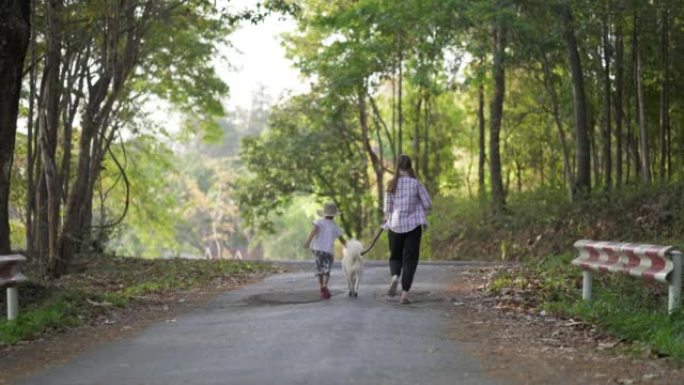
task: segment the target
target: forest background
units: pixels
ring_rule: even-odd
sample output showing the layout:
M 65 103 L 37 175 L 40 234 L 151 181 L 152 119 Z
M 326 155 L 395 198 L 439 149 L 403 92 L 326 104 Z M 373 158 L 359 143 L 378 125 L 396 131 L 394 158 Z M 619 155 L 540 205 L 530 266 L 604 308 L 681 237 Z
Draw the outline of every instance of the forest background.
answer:
M 400 153 L 412 155 L 417 173 L 436 201 L 422 250 L 425 259 L 512 259 L 568 253 L 574 240 L 582 237 L 682 244 L 684 152 L 683 93 L 677 86 L 683 79 L 684 4 L 678 1 L 553 0 L 268 1 L 243 10 L 228 10 L 223 3 L 202 0 L 34 1 L 26 9 L 15 6 L 17 21 L 34 20 L 24 25 L 25 59 L 21 61 L 19 102 L 11 147 L 3 135 L 2 180 L 6 213 L 0 222 L 4 230 L 0 250 L 22 249 L 49 276 L 58 276 L 75 263 L 108 254 L 149 257 L 294 259 L 310 257 L 301 246 L 322 201 L 335 201 L 342 210 L 340 222 L 347 236 L 369 239 L 380 225 L 383 189 L 393 172 L 392 160 Z M 283 44 L 306 85 L 306 91 L 277 100 L 263 90 L 254 94 L 251 108 L 226 110 L 223 103 L 231 88 L 216 73 L 213 59 L 240 22 L 258 23 L 282 13 L 296 20 L 297 30 L 283 36 Z M 149 105 L 168 104 L 182 122 L 178 131 L 152 120 Z M 382 259 L 387 251 L 383 241 L 371 256 Z

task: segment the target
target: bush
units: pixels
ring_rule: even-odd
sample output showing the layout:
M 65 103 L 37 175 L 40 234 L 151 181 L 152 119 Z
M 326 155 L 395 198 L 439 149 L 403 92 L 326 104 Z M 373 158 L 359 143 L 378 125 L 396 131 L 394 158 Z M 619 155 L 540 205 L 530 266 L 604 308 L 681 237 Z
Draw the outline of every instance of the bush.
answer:
M 659 354 L 684 359 L 684 311 L 667 314 L 667 286 L 661 283 L 647 282 L 627 276 L 612 274 L 596 274 L 591 303 L 585 303 L 581 297 L 581 270 L 569 263 L 573 255 L 564 255 L 541 260 L 535 259 L 525 262 L 521 268 L 504 271 L 493 280 L 489 287 L 491 293 L 497 295 L 512 292 L 520 293 L 523 300 L 522 306 L 534 307 L 562 317 L 578 318 L 598 326 L 619 338 L 646 345 Z
M 560 255 L 572 251 L 572 244 L 578 239 L 590 239 L 684 245 L 684 182 L 670 185 L 626 187 L 620 190 L 595 192 L 589 199 L 575 204 L 569 202 L 565 191 L 557 189 L 541 189 L 509 195 L 507 210 L 500 214 L 495 215 L 490 212 L 486 203 L 450 197 L 439 197 L 435 199 L 435 208 L 430 218 L 432 226 L 427 237 L 430 248 L 429 253 L 436 259 L 451 259 L 520 260 L 529 257 L 543 258 L 549 255 Z

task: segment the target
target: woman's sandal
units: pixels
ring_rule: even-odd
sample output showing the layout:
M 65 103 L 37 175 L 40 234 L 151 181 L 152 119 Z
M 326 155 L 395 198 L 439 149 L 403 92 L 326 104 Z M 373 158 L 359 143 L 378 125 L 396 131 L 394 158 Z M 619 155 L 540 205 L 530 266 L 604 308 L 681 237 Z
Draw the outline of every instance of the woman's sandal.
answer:
M 399 281 L 399 277 L 396 275 L 394 275 L 391 279 L 390 285 L 388 291 L 388 296 L 393 297 L 397 295 L 397 286 Z

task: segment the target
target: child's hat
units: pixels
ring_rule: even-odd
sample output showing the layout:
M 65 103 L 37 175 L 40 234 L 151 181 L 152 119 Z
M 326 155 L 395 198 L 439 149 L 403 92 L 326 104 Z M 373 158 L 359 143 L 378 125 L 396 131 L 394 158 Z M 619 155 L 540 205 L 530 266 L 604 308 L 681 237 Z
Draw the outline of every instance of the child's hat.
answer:
M 317 213 L 319 216 L 332 217 L 339 215 L 340 213 L 337 208 L 334 202 L 328 202 L 324 204 L 323 210 L 317 210 Z

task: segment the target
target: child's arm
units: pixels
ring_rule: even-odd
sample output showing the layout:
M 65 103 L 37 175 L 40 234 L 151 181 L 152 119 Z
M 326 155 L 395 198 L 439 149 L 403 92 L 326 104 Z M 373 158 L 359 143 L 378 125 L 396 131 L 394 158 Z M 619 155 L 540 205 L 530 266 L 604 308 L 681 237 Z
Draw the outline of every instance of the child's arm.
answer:
M 314 225 L 307 240 L 304 244 L 304 248 L 309 248 L 311 243 L 313 239 L 316 235 L 318 231 L 318 227 L 315 225 Z

